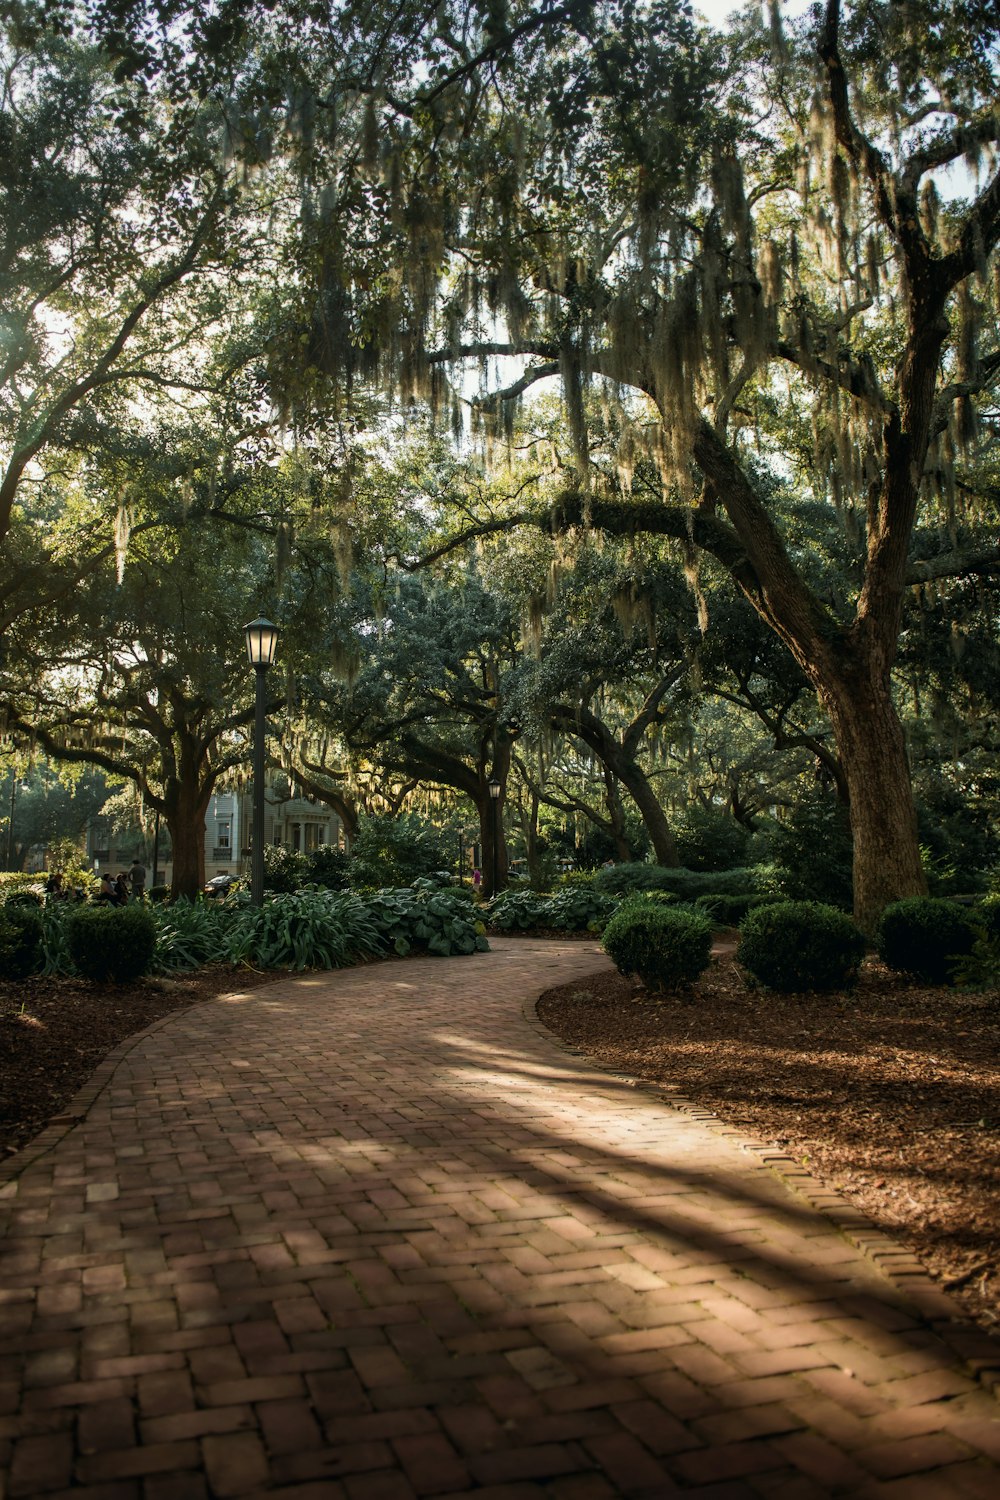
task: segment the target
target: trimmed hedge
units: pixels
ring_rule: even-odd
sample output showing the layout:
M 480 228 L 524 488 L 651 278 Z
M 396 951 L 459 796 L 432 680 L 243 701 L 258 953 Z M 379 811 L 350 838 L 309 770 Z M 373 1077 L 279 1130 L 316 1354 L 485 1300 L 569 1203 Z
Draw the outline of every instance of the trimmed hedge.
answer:
M 876 932 L 876 945 L 879 955 L 888 966 L 897 971 L 911 974 L 932 984 L 949 984 L 962 960 L 971 954 L 976 936 L 975 913 L 945 898 L 913 897 L 893 903 L 883 910 Z
M 724 871 L 698 871 L 640 863 L 628 863 L 605 868 L 597 872 L 594 879 L 594 888 L 601 892 L 622 896 L 637 892 L 658 890 L 668 892 L 681 901 L 694 901 L 702 894 L 737 895 L 751 895 L 759 889 L 760 873 L 755 867 L 742 867 Z
M 699 908 L 703 908 L 718 925 L 725 926 L 738 926 L 743 922 L 749 911 L 761 905 L 773 904 L 775 896 L 761 894 L 735 895 L 713 892 L 697 896 L 695 903 Z
M 817 902 L 771 902 L 749 911 L 741 928 L 737 959 L 762 984 L 778 992 L 826 991 L 850 987 L 855 983 L 866 945 L 864 936 L 851 919 L 838 908 Z
M 74 966 L 81 976 L 96 982 L 126 983 L 146 973 L 152 961 L 156 945 L 156 923 L 150 909 L 136 903 L 117 908 L 108 906 L 85 906 L 76 908 L 67 919 L 66 932 L 69 955 Z
M 43 924 L 41 912 L 36 905 L 18 903 L 15 898 L 0 906 L 0 978 L 8 980 L 20 980 L 39 970 L 42 964 Z
M 711 958 L 712 926 L 707 916 L 693 909 L 666 905 L 660 901 L 635 898 L 625 901 L 605 927 L 602 941 L 605 950 L 623 976 L 637 975 L 651 992 L 661 993 L 689 985 L 707 968 Z

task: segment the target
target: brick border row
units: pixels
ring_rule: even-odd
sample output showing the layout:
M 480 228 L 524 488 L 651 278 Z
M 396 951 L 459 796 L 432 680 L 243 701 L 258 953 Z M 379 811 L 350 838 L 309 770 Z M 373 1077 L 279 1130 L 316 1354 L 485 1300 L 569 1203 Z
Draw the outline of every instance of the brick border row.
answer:
M 546 1042 L 598 1071 L 710 1127 L 746 1151 L 754 1153 L 799 1199 L 831 1221 L 857 1250 L 873 1263 L 904 1299 L 909 1310 L 953 1352 L 973 1378 L 1000 1403 L 1000 1339 L 969 1321 L 957 1301 L 941 1288 L 913 1253 L 878 1227 L 865 1214 L 782 1150 L 747 1136 L 745 1132 L 721 1119 L 715 1112 L 669 1087 L 618 1072 L 583 1050 L 565 1042 L 541 1021 L 537 1010 L 544 991 L 523 1001 L 522 1012 L 526 1023 Z

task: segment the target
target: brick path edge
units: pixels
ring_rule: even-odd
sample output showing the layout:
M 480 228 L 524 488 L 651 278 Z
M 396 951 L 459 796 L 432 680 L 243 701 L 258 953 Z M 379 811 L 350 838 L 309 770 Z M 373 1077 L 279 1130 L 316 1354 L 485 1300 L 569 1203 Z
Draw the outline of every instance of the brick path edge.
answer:
M 973 1378 L 1000 1403 L 1000 1340 L 969 1321 L 957 1301 L 941 1289 L 914 1254 L 879 1228 L 866 1215 L 781 1150 L 748 1137 L 745 1132 L 724 1122 L 715 1112 L 668 1087 L 620 1073 L 581 1049 L 570 1046 L 540 1020 L 537 1007 L 546 989 L 541 988 L 523 997 L 522 1014 L 526 1025 L 554 1051 L 574 1057 L 716 1130 L 746 1151 L 754 1153 L 793 1194 L 834 1223 L 841 1234 L 870 1260 L 907 1301 L 912 1312 L 951 1349 Z M 145 1039 L 196 1007 L 219 1004 L 239 993 L 239 986 L 194 1005 L 173 1011 L 125 1039 L 102 1060 L 84 1085 L 36 1137 L 0 1165 L 0 1191 L 55 1147 L 86 1115 L 111 1081 L 120 1063 Z
M 953 1351 L 971 1376 L 1000 1403 L 1000 1339 L 970 1321 L 958 1302 L 939 1286 L 915 1254 L 874 1224 L 866 1214 L 780 1149 L 753 1139 L 738 1127 L 728 1124 L 712 1110 L 667 1086 L 621 1073 L 584 1050 L 569 1045 L 541 1021 L 537 1009 L 545 991 L 525 997 L 521 1009 L 526 1024 L 550 1046 L 691 1117 L 729 1139 L 742 1150 L 753 1153 L 778 1177 L 792 1194 L 833 1222 L 844 1238 L 872 1262 L 907 1302 L 912 1313 Z

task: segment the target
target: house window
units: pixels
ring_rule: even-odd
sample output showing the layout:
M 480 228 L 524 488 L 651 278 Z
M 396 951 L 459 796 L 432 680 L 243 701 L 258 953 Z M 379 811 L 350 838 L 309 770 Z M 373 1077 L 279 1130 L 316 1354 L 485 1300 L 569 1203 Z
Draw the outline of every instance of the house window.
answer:
M 227 849 L 231 848 L 231 819 L 219 820 L 217 823 L 217 832 L 216 843 L 218 847 Z

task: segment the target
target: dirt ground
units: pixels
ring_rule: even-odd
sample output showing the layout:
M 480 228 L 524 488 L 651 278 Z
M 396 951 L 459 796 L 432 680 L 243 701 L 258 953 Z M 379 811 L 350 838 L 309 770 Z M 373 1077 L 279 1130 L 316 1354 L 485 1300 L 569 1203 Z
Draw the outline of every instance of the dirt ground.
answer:
M 555 1033 L 617 1074 L 659 1085 L 715 1112 L 723 1121 L 746 1130 L 749 1138 L 776 1145 L 865 1212 L 874 1223 L 912 1249 L 974 1319 L 994 1332 L 1000 1324 L 1000 995 L 962 993 L 910 984 L 869 959 L 853 992 L 783 996 L 751 987 L 729 945 L 685 998 L 652 999 L 638 983 L 612 973 L 547 992 L 539 1005 L 539 1016 Z

